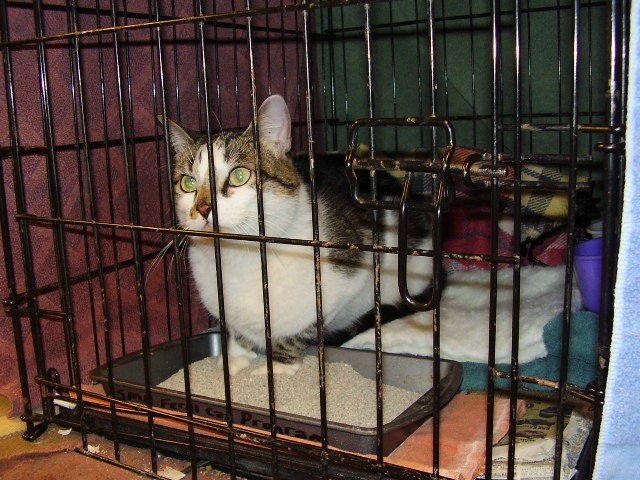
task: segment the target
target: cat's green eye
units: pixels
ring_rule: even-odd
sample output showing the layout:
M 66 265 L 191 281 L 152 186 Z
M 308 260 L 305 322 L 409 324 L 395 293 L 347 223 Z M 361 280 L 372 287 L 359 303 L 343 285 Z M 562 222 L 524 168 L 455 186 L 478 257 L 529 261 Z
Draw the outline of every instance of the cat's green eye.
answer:
M 229 184 L 232 186 L 237 187 L 241 186 L 245 184 L 249 181 L 251 175 L 251 171 L 247 168 L 243 167 L 236 167 L 229 175 Z
M 184 192 L 189 193 L 196 191 L 197 187 L 197 180 L 193 177 L 188 175 L 184 175 L 181 180 L 180 184 L 181 188 Z

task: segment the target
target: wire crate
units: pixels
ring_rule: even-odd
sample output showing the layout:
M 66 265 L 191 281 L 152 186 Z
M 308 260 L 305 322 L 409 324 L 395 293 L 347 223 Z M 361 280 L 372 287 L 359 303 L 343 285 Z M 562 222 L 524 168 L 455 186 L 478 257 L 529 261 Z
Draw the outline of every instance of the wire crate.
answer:
M 90 431 L 113 439 L 114 456 L 100 459 L 121 465 L 120 445 L 131 441 L 148 445 L 153 477 L 158 475 L 157 454 L 168 452 L 188 458 L 195 475 L 203 459 L 229 471 L 231 478 L 447 478 L 447 439 L 442 430 L 441 410 L 458 388 L 459 381 L 448 375 L 470 377 L 441 352 L 449 338 L 441 327 L 441 303 L 450 276 L 478 270 L 486 272 L 486 358 L 477 363 L 486 413 L 482 468 L 485 478 L 502 478 L 492 457 L 495 403 L 501 398 L 508 405 L 506 478 L 514 477 L 519 406 L 525 399 L 542 399 L 556 408 L 552 477 L 561 478 L 562 432 L 572 406 L 590 405 L 594 425 L 577 468 L 579 478 L 591 477 L 602 413 L 607 367 L 609 349 L 620 224 L 628 38 L 628 5 L 617 2 L 520 1 L 490 2 L 308 0 L 187 2 L 44 1 L 2 1 L 0 19 L 3 68 L 0 107 L 0 221 L 3 247 L 2 298 L 8 320 L 2 327 L 2 350 L 14 352 L 18 379 L 0 379 L 0 384 L 21 385 L 12 399 L 23 407 L 27 438 L 35 439 L 52 423 L 80 429 L 86 449 Z M 385 256 L 398 262 L 402 306 L 390 315 L 381 301 L 379 275 L 372 291 L 361 292 L 370 299 L 372 325 L 372 382 L 383 393 L 384 323 L 417 310 L 433 325 L 423 376 L 433 378 L 430 397 L 419 406 L 433 424 L 429 466 L 409 465 L 390 458 L 392 440 L 383 422 L 384 395 L 375 395 L 376 421 L 368 454 L 332 444 L 324 387 L 317 389 L 322 411 L 313 438 L 301 443 L 276 407 L 268 300 L 263 305 L 268 366 L 263 385 L 270 401 L 260 428 L 248 428 L 228 389 L 214 416 L 203 415 L 209 404 L 199 402 L 186 380 L 184 398 L 160 406 L 156 394 L 157 357 L 172 345 L 171 363 L 188 366 L 205 335 L 221 332 L 220 357 L 228 356 L 224 313 L 216 318 L 202 305 L 186 259 L 189 237 L 205 235 L 214 243 L 248 241 L 261 245 L 263 297 L 269 297 L 268 248 L 279 243 L 297 245 L 311 253 L 318 273 L 321 253 L 332 249 L 365 252 L 373 272 Z M 173 156 L 166 118 L 206 135 L 209 152 L 219 131 L 242 131 L 258 119 L 261 102 L 274 93 L 285 98 L 291 117 L 291 151 L 305 155 L 312 199 L 327 157 L 336 158 L 349 174 L 353 204 L 376 215 L 384 209 L 401 212 L 397 245 L 351 240 L 331 241 L 319 233 L 317 203 L 313 203 L 313 237 L 268 236 L 259 204 L 258 236 L 232 232 L 194 232 L 181 229 L 174 208 Z M 556 371 L 547 375 L 522 370 L 522 268 L 539 264 L 563 266 Z M 592 334 L 594 347 L 585 353 L 593 365 L 589 381 L 574 381 L 571 365 L 575 246 L 590 237 L 586 227 L 598 218 L 603 224 L 602 276 Z M 426 210 L 433 245 L 427 250 L 412 247 L 406 236 L 406 211 Z M 428 258 L 432 286 L 425 299 L 406 288 L 407 257 Z M 500 272 L 508 272 L 510 334 L 506 341 L 496 324 Z M 388 202 L 376 194 L 380 177 L 392 173 L 404 191 L 400 201 Z M 311 351 L 318 359 L 319 386 L 325 385 L 325 339 L 321 321 Z M 322 319 L 323 283 L 318 277 L 310 292 Z M 136 388 L 130 389 L 118 373 L 134 368 Z M 506 366 L 495 357 L 501 347 L 511 352 Z M 224 361 L 224 384 L 230 383 L 228 361 Z

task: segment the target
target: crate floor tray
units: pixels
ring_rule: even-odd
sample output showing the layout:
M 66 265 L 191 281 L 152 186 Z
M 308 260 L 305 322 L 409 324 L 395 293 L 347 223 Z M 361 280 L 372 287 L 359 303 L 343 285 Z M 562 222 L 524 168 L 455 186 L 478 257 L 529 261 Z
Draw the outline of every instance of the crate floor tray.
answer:
M 330 446 L 358 453 L 369 454 L 376 452 L 375 353 L 334 347 L 325 347 L 326 381 L 327 440 Z M 384 454 L 388 454 L 434 412 L 433 362 L 430 358 L 384 353 L 382 359 L 384 404 L 383 437 Z M 275 375 L 276 431 L 294 437 L 321 442 L 320 399 L 317 352 L 316 347 L 310 347 L 299 371 L 293 375 Z M 188 338 L 187 349 L 190 359 L 189 372 L 194 414 L 199 416 L 222 421 L 227 417 L 224 390 L 224 378 L 220 361 L 220 333 L 213 331 Z M 186 411 L 185 387 L 183 366 L 184 350 L 181 341 L 172 341 L 150 349 L 148 357 L 151 405 L 173 410 Z M 230 379 L 234 424 L 271 431 L 268 403 L 268 376 L 254 372 L 266 359 L 260 358 L 246 369 Z M 112 362 L 113 389 L 111 393 L 107 366 L 102 366 L 91 372 L 92 380 L 102 383 L 107 392 L 116 399 L 144 403 L 146 395 L 143 352 L 135 352 Z M 440 404 L 444 406 L 458 390 L 462 379 L 462 366 L 457 362 L 441 361 Z

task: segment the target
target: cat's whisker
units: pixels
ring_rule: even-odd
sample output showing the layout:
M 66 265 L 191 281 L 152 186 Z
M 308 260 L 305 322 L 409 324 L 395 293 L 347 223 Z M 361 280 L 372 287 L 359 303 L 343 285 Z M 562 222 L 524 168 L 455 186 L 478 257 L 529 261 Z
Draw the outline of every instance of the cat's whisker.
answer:
M 215 119 L 217 122 L 221 133 L 224 133 L 224 129 L 220 120 L 219 116 L 211 109 L 210 108 L 209 112 Z
M 171 240 L 160 249 L 154 258 L 145 276 L 145 289 L 147 285 L 150 278 L 160 262 L 165 256 L 169 250 L 173 245 L 173 240 Z
M 188 245 L 190 238 L 189 236 L 184 236 L 182 240 L 180 242 L 178 250 L 180 255 L 184 258 Z
M 277 233 L 281 236 L 286 238 L 289 237 L 285 228 L 279 224 L 281 222 L 276 222 L 276 220 L 288 220 L 287 217 L 269 213 L 265 217 L 264 221 L 265 229 L 271 230 L 267 234 Z M 255 221 L 256 228 L 259 225 L 257 216 L 255 216 L 250 219 Z
M 175 249 L 175 253 L 172 258 L 169 264 L 169 271 L 173 270 L 173 261 L 179 261 L 184 258 L 186 249 L 189 241 L 190 237 L 189 235 L 183 235 L 179 240 L 177 245 Z
M 255 224 L 252 223 L 248 217 L 236 226 L 237 233 L 245 235 L 256 235 L 257 233 Z M 241 245 L 243 250 L 247 252 L 251 252 L 252 246 L 258 245 L 257 243 L 244 241 L 242 242 L 233 242 L 237 245 Z
M 255 230 L 258 220 L 257 216 L 253 216 L 243 221 L 242 223 L 237 226 L 238 233 L 255 234 Z M 265 228 L 279 232 L 284 239 L 288 237 L 286 230 L 280 226 L 273 223 L 273 219 L 269 219 L 267 215 L 265 219 Z M 285 263 L 281 257 L 277 248 L 271 248 L 269 257 L 273 262 L 274 258 L 279 263 L 281 267 L 285 267 Z M 244 247 L 248 252 L 251 248 L 249 242 L 244 242 Z M 275 232 L 267 232 L 268 235 Z M 286 217 L 281 217 L 279 218 L 283 219 Z M 251 221 L 252 219 L 255 223 Z

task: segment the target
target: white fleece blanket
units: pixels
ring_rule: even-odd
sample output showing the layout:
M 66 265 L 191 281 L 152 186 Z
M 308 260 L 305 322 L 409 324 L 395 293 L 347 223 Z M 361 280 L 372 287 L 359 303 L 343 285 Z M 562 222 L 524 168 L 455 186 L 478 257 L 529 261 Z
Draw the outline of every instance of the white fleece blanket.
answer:
M 451 274 L 446 280 L 441 302 L 440 331 L 441 358 L 466 362 L 486 362 L 488 354 L 490 270 L 477 270 Z M 555 267 L 522 267 L 521 272 L 519 362 L 524 363 L 546 356 L 547 352 L 543 339 L 543 327 L 563 309 L 565 266 Z M 433 356 L 432 333 L 432 312 L 419 312 L 382 325 L 382 350 L 388 352 Z M 510 363 L 511 357 L 512 291 L 513 273 L 511 268 L 502 268 L 498 273 L 496 363 Z M 370 329 L 353 338 L 343 345 L 344 347 L 374 350 L 374 331 Z M 573 288 L 572 301 L 574 309 L 580 308 L 581 300 L 578 288 Z

